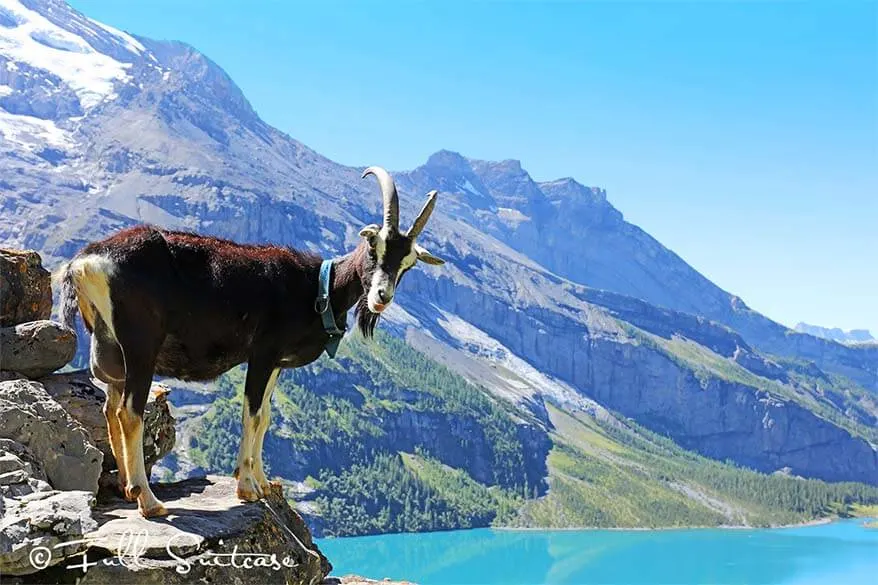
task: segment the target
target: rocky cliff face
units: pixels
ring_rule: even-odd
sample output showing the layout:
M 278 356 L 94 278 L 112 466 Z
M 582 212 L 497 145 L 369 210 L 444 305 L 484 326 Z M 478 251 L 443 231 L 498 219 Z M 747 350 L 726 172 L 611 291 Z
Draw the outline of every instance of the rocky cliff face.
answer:
M 849 347 L 790 331 L 749 309 L 742 301 L 718 288 L 614 210 L 603 191 L 567 179 L 537 184 L 516 161 L 478 162 L 450 152 L 439 152 L 420 168 L 398 175 L 403 210 L 416 210 L 424 190 L 441 188 L 440 203 L 426 236 L 426 245 L 449 262 L 440 270 L 414 270 L 401 285 L 395 328 L 405 336 L 419 339 L 465 376 L 488 379 L 487 388 L 515 405 L 527 405 L 539 419 L 542 400 L 571 408 L 594 409 L 594 398 L 710 456 L 727 457 L 766 470 L 789 467 L 806 476 L 876 482 L 874 450 L 864 439 L 875 438 L 878 347 Z M 42 250 L 51 264 L 74 254 L 84 243 L 141 220 L 248 241 L 272 241 L 339 255 L 353 246 L 358 228 L 378 216 L 380 203 L 371 183 L 360 182 L 358 169 L 338 165 L 262 122 L 230 79 L 211 61 L 184 44 L 150 41 L 100 27 L 57 0 L 11 3 L 0 34 L 18 39 L 22 30 L 41 29 L 36 39 L 56 38 L 80 50 L 57 58 L 76 59 L 79 70 L 104 75 L 86 87 L 66 69 L 28 58 L 32 53 L 4 49 L 0 76 L 3 140 L 0 149 L 0 241 Z M 51 108 L 44 94 L 57 85 L 66 97 Z M 801 452 L 812 448 L 835 457 L 808 457 Z M 663 341 L 647 346 L 650 334 Z M 63 52 L 53 40 L 49 50 Z M 441 433 L 440 422 L 427 421 Z
M 712 354 L 736 364 L 749 349 L 740 337 L 727 330 L 695 320 L 687 325 L 687 315 L 672 327 L 668 316 L 655 324 L 649 320 L 649 313 L 628 318 L 639 326 L 634 331 L 597 308 L 588 309 L 577 322 L 547 310 L 519 309 L 442 280 L 423 278 L 413 278 L 418 295 L 438 304 L 438 298 L 454 299 L 453 312 L 467 323 L 476 323 L 486 338 L 496 340 L 509 353 L 525 357 L 537 369 L 568 384 L 612 410 L 629 417 L 695 451 L 720 460 L 729 459 L 768 473 L 787 467 L 804 476 L 878 484 L 878 459 L 875 448 L 866 440 L 824 419 L 802 404 L 781 395 L 765 376 L 782 376 L 782 368 L 761 358 L 741 369 L 755 374 L 742 384 L 716 371 L 701 370 L 654 343 L 645 343 L 642 333 L 655 330 L 663 337 L 684 336 L 703 345 Z M 477 353 L 489 346 L 485 342 L 472 348 Z M 874 417 L 874 403 L 867 402 Z

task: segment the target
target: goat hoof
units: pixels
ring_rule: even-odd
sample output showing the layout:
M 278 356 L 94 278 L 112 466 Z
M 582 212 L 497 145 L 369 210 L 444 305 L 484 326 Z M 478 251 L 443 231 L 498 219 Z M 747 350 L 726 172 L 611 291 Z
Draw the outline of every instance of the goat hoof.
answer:
M 133 486 L 126 486 L 124 489 L 124 496 L 127 501 L 132 502 L 136 501 L 140 495 L 142 490 L 140 486 L 135 485 Z
M 236 494 L 239 499 L 243 501 L 252 502 L 258 501 L 260 499 L 260 495 L 254 490 L 238 487 L 236 490 Z
M 139 508 L 141 515 L 145 518 L 150 518 L 166 516 L 168 513 L 168 511 L 163 504 L 159 502 L 148 509 Z

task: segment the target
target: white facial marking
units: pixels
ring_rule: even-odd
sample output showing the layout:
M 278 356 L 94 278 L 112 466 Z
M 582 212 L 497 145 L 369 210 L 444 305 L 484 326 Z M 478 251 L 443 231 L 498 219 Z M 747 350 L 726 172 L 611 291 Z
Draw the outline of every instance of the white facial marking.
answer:
M 377 262 L 379 265 L 383 262 L 384 256 L 386 252 L 386 242 L 384 238 L 380 233 L 375 239 L 375 251 Z
M 375 313 L 379 313 L 384 310 L 387 303 L 382 302 L 378 295 L 378 291 L 383 285 L 388 293 L 392 298 L 394 288 L 388 280 L 385 273 L 381 269 L 376 269 L 372 276 L 372 282 L 367 297 L 367 301 L 369 310 Z
M 412 267 L 417 261 L 417 252 L 413 246 L 409 254 L 403 258 L 401 262 L 400 269 L 397 274 L 396 278 L 396 282 L 398 285 L 399 280 L 404 272 Z

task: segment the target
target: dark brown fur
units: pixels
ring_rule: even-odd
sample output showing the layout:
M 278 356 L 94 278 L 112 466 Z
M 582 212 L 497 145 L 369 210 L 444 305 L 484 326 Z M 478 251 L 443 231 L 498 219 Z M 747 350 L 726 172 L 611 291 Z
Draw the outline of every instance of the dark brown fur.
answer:
M 87 245 L 77 256 L 96 254 L 112 259 L 117 271 L 109 281 L 113 311 L 113 326 L 121 352 L 103 348 L 106 357 L 100 366 L 111 371 L 109 377 L 126 379 L 125 395 L 134 391 L 132 405 L 136 414 L 142 414 L 152 373 L 187 380 L 211 380 L 242 362 L 249 362 L 245 391 L 253 413 L 260 408 L 266 381 L 276 367 L 298 367 L 316 360 L 323 351 L 328 338 L 315 307 L 321 258 L 311 253 L 271 245 L 242 245 L 228 240 L 140 225 L 117 233 L 107 239 Z M 339 328 L 344 328 L 347 311 L 357 304 L 359 325 L 364 334 L 371 335 L 379 317 L 366 308 L 363 300 L 373 260 L 365 241 L 351 253 L 335 262 L 330 298 Z M 86 323 L 98 345 L 116 345 L 102 324 Z M 63 296 L 71 296 L 67 280 Z M 137 373 L 142 377 L 133 384 L 131 377 Z

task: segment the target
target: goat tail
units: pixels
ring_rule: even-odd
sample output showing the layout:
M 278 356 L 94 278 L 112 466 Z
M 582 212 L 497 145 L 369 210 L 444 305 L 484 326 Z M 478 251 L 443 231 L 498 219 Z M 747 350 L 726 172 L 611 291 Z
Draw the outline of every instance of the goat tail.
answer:
M 62 325 L 74 332 L 76 331 L 76 316 L 79 312 L 79 306 L 76 287 L 70 262 L 65 262 L 53 275 L 53 279 L 56 284 L 60 286 L 59 295 L 59 314 Z

